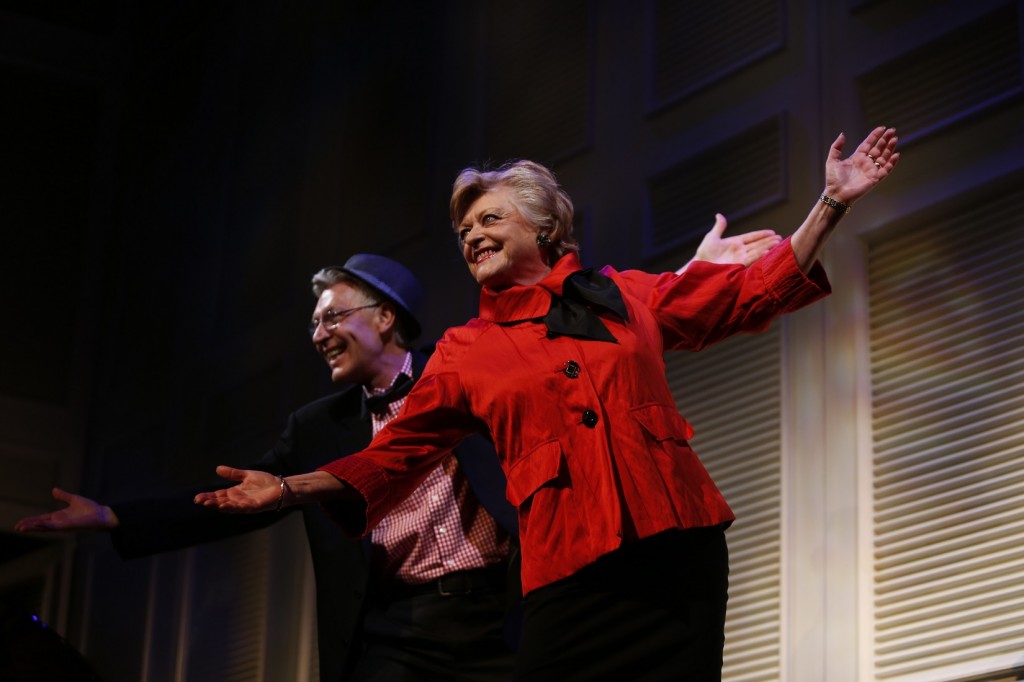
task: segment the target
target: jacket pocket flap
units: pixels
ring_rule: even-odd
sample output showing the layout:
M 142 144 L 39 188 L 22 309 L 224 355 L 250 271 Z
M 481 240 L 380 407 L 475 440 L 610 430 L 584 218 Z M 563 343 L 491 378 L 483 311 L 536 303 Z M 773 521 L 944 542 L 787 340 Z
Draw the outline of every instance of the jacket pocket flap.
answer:
M 542 444 L 516 462 L 508 472 L 507 499 L 513 505 L 518 507 L 535 492 L 547 483 L 558 478 L 561 470 L 562 452 L 560 445 L 556 439 Z
M 655 440 L 660 441 L 669 439 L 688 440 L 692 438 L 694 432 L 692 427 L 679 413 L 675 407 L 661 404 L 649 404 L 632 409 L 631 414 L 637 421 Z

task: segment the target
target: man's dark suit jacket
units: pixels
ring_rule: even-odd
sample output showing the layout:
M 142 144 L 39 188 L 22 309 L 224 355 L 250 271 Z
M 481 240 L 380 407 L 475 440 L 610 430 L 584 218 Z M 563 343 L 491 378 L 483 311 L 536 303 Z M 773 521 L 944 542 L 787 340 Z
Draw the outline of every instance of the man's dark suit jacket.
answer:
M 346 537 L 316 504 L 291 507 L 282 512 L 232 516 L 193 503 L 196 488 L 164 497 L 111 505 L 121 524 L 112 534 L 113 544 L 122 557 L 129 558 L 178 549 L 266 527 L 282 518 L 287 513 L 302 509 L 316 580 L 319 657 L 321 681 L 345 680 L 355 660 L 364 600 L 373 588 L 364 543 Z M 351 386 L 338 393 L 310 403 L 290 415 L 286 429 L 272 449 L 250 468 L 286 475 L 306 473 L 333 460 L 362 450 L 371 441 L 371 424 L 363 409 L 363 392 L 360 386 Z M 483 505 L 514 538 L 517 534 L 516 514 L 504 497 L 505 480 L 492 445 L 480 436 L 466 440 L 454 451 L 473 490 Z M 413 352 L 414 378 L 418 379 L 427 358 Z M 519 591 L 517 562 L 513 561 L 510 570 L 510 589 Z

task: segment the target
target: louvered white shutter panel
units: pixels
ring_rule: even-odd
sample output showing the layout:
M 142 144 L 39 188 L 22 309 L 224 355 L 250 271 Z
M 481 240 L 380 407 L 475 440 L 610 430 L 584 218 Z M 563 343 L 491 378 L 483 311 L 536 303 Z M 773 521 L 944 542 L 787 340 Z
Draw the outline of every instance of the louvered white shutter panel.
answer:
M 666 353 L 667 375 L 680 411 L 696 429 L 691 443 L 738 517 L 727 533 L 730 556 L 730 581 L 723 677 L 726 682 L 760 682 L 780 679 L 781 539 L 780 322 L 776 322 L 769 331 L 759 335 L 741 335 L 699 353 Z
M 1024 295 L 1024 193 L 1019 189 L 993 198 L 976 199 L 959 212 L 872 244 L 869 250 L 873 455 L 873 541 L 874 679 L 931 682 L 960 679 L 1024 667 Z

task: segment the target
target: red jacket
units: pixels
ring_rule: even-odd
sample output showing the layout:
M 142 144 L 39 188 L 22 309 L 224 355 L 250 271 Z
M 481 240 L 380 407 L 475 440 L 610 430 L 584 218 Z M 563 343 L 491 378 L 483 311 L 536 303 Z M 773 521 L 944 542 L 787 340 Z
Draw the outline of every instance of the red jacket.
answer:
M 364 532 L 414 489 L 451 447 L 467 434 L 481 430 L 493 437 L 508 481 L 506 494 L 519 513 L 524 593 L 567 576 L 626 542 L 668 529 L 711 526 L 733 521 L 734 515 L 687 441 L 694 431 L 679 414 L 665 378 L 664 349 L 698 350 L 735 333 L 763 331 L 779 315 L 799 308 L 829 293 L 829 284 L 819 264 L 807 278 L 799 271 L 787 239 L 749 268 L 693 262 L 682 276 L 602 269 L 620 288 L 630 316 L 625 324 L 613 315 L 601 316 L 618 343 L 547 336 L 542 318 L 568 275 L 581 268 L 574 254 L 565 255 L 539 285 L 482 291 L 479 317 L 446 332 L 400 413 L 364 451 L 321 468 L 354 486 L 368 502 L 365 519 L 345 519 L 342 505 L 325 505 L 350 533 Z M 578 371 L 565 371 L 570 360 Z

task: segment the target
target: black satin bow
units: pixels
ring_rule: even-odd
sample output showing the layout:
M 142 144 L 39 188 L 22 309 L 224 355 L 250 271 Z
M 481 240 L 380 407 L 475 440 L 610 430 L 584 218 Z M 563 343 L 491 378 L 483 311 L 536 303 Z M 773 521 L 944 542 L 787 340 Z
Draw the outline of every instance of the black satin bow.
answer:
M 366 395 L 364 392 L 364 417 L 369 413 L 380 415 L 385 413 L 391 403 L 402 398 L 409 392 L 413 385 L 413 381 L 408 375 L 401 373 L 396 378 L 391 387 L 382 393 L 374 395 Z
M 609 278 L 588 268 L 571 274 L 563 283 L 563 296 L 552 296 L 552 302 L 548 313 L 543 319 L 550 333 L 561 335 L 605 341 L 616 342 L 615 338 L 601 320 L 595 310 L 605 310 L 614 314 L 624 321 L 628 321 L 628 313 L 620 291 L 616 284 Z

